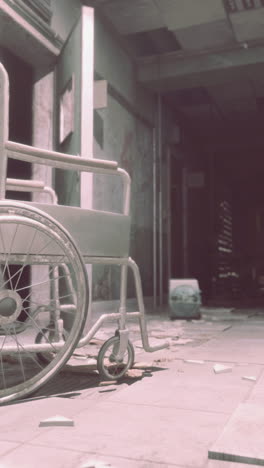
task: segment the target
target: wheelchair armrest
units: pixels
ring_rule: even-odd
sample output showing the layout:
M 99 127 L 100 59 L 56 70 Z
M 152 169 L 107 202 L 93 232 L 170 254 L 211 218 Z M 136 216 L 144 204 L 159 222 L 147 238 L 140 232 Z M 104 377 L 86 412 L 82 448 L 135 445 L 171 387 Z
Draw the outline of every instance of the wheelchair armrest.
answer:
M 14 142 L 8 140 L 5 145 L 8 158 L 10 158 L 35 163 L 47 165 L 63 169 L 91 172 L 95 172 L 116 171 L 118 168 L 118 163 L 114 161 L 91 159 L 86 159 L 82 157 L 62 153 L 38 148 Z
M 57 204 L 58 200 L 55 190 L 51 187 L 50 186 L 46 186 L 42 181 L 33 180 L 17 179 L 7 178 L 6 181 L 6 190 L 10 191 L 19 192 L 40 192 L 48 194 L 50 198 L 52 204 Z
M 123 213 L 127 215 L 129 212 L 130 206 L 131 182 L 129 174 L 123 169 L 118 167 L 118 163 L 115 161 L 92 159 L 85 159 L 84 157 L 76 156 L 38 148 L 10 141 L 7 141 L 4 146 L 5 148 L 7 157 L 13 159 L 25 161 L 27 162 L 41 164 L 62 169 L 96 173 L 117 175 L 122 178 L 124 185 L 123 208 Z
M 43 191 L 45 187 L 45 184 L 41 181 L 31 180 L 19 179 L 15 179 L 7 178 L 6 181 L 6 190 L 15 191 L 32 192 L 39 191 Z

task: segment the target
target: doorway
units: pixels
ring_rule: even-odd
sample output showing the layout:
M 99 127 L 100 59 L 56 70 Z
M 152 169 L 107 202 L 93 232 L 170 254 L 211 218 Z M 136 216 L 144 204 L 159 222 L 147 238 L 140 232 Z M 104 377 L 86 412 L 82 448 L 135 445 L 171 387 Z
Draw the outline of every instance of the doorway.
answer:
M 16 142 L 31 145 L 32 141 L 32 105 L 33 83 L 33 71 L 32 67 L 6 49 L 1 49 L 1 60 L 9 76 L 10 93 L 9 112 L 9 139 Z M 8 163 L 7 176 L 13 178 L 31 179 L 31 164 L 26 162 L 9 159 Z M 6 198 L 14 199 L 28 200 L 32 199 L 29 193 L 10 192 L 6 193 Z
M 9 95 L 9 140 L 30 145 L 32 144 L 32 105 L 33 83 L 33 71 L 31 67 L 19 58 L 6 49 L 1 49 L 1 60 L 9 76 L 9 84 L 10 88 Z M 9 159 L 7 170 L 7 177 L 18 179 L 31 179 L 32 172 L 30 163 Z M 18 289 L 22 289 L 21 294 L 23 300 L 23 307 L 26 311 L 29 305 L 26 299 L 30 294 L 29 288 L 23 288 L 30 283 L 30 267 L 25 267 L 23 271 L 23 275 L 20 275 L 17 286 Z M 7 191 L 6 198 L 27 201 L 31 201 L 31 194 L 24 192 Z M 21 267 L 18 265 L 10 265 L 9 272 L 10 278 L 16 277 L 17 273 Z M 22 311 L 19 317 L 19 321 L 24 321 L 27 316 L 26 312 Z M 7 286 L 12 289 L 12 282 L 9 278 Z

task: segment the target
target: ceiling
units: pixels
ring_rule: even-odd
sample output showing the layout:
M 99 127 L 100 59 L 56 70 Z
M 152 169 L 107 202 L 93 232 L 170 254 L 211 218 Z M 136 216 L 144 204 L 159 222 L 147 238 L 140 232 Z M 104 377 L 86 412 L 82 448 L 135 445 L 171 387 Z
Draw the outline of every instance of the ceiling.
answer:
M 62 41 L 57 37 L 49 26 L 44 24 L 40 31 L 39 25 L 36 21 L 34 16 L 32 16 L 32 22 L 25 18 L 25 11 L 23 7 L 23 3 L 16 5 L 11 5 L 6 2 L 1 2 L 0 13 L 0 40 L 1 46 L 8 49 L 15 54 L 20 57 L 26 62 L 36 67 L 43 68 L 54 65 L 60 52 L 62 45 Z
M 204 150 L 226 154 L 229 161 L 234 161 L 233 170 L 241 159 L 241 154 L 250 153 L 255 162 L 255 167 L 264 168 L 264 141 L 262 128 L 264 120 L 264 0 L 93 0 L 91 3 L 95 6 L 112 26 L 134 58 L 137 65 L 138 80 L 153 91 L 162 93 L 167 100 L 187 121 Z

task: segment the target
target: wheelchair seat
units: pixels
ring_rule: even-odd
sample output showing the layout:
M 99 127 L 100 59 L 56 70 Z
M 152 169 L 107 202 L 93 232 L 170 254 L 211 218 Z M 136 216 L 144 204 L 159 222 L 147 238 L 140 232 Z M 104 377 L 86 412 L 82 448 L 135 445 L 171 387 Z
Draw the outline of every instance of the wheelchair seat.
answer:
M 57 221 L 70 233 L 77 245 L 83 257 L 114 257 L 129 257 L 130 229 L 131 219 L 129 215 L 125 215 L 117 213 L 107 212 L 60 205 L 53 205 L 38 203 L 26 203 L 40 210 L 45 212 Z

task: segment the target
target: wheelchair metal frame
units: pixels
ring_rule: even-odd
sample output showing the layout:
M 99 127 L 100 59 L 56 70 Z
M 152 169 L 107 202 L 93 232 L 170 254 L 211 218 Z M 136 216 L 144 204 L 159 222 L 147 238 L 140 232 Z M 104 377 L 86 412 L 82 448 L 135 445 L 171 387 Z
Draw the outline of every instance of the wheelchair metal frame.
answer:
M 8 158 L 45 165 L 55 168 L 77 171 L 113 175 L 118 175 L 123 180 L 123 215 L 128 216 L 130 212 L 131 182 L 130 177 L 126 171 L 118 167 L 117 162 L 92 159 L 85 159 L 81 157 L 37 148 L 13 142 L 8 140 L 8 112 L 9 90 L 8 77 L 4 68 L 0 63 L 0 105 L 3 117 L 0 132 L 0 204 L 4 202 L 6 190 L 47 193 L 50 197 L 52 205 L 57 203 L 57 198 L 53 189 L 45 186 L 43 182 L 32 180 L 6 179 L 7 162 Z M 143 347 L 146 352 L 153 352 L 168 347 L 167 342 L 157 346 L 150 346 L 148 338 L 141 280 L 138 265 L 129 257 L 121 258 L 112 257 L 86 256 L 80 252 L 85 264 L 119 265 L 121 269 L 120 294 L 120 305 L 117 313 L 104 313 L 78 342 L 77 347 L 82 347 L 88 344 L 105 321 L 112 320 L 118 320 L 118 328 L 119 344 L 116 358 L 122 360 L 128 345 L 128 337 L 127 320 L 137 318 L 139 322 Z M 127 277 L 129 268 L 131 269 L 134 277 L 138 310 L 134 312 L 127 312 L 126 302 L 127 298 Z M 51 347 L 50 343 L 36 343 L 24 346 L 26 351 L 42 353 L 50 351 Z M 62 326 L 58 317 L 58 341 L 52 343 L 52 351 L 57 351 L 63 347 L 62 332 Z M 1 349 L 0 353 L 5 354 L 16 351 L 16 344 Z M 75 305 L 68 304 L 59 306 L 60 311 L 69 309 Z M 22 206 L 27 206 L 27 202 L 23 202 Z M 56 276 L 56 267 L 52 274 Z M 88 324 L 90 318 L 87 311 Z M 21 201 L 16 204 L 21 207 Z M 13 205 L 17 202 L 13 200 Z

